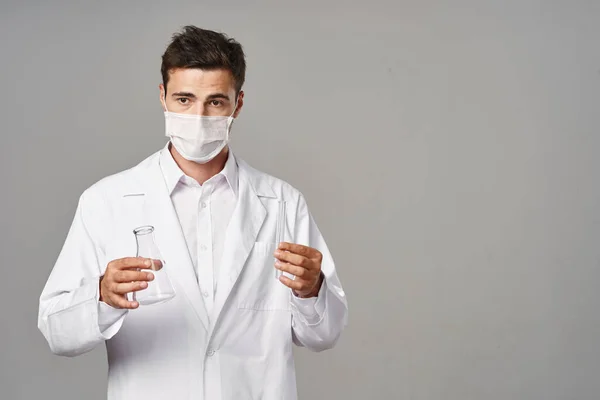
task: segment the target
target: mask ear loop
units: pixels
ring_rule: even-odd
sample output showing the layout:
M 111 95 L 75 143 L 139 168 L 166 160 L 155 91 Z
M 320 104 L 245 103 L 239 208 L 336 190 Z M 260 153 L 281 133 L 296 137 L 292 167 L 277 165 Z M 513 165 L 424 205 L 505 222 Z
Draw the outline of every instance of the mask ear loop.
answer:
M 236 101 L 234 108 L 232 112 L 228 118 L 227 135 L 227 141 L 229 141 L 229 138 L 231 127 L 233 124 L 235 120 L 235 117 L 233 117 L 237 109 L 238 105 L 239 98 L 237 98 Z
M 167 108 L 166 101 L 166 92 L 162 99 L 163 100 L 164 112 L 167 113 L 169 112 Z
M 232 126 L 234 121 L 235 121 L 235 117 L 233 117 L 237 109 L 239 102 L 239 97 L 236 96 L 236 102 L 232 112 L 228 117 L 227 130 L 227 139 L 229 142 L 229 138 L 231 127 Z
M 239 98 L 236 98 L 236 102 L 233 110 L 229 117 L 235 119 L 235 117 L 233 117 L 233 116 L 237 110 L 237 109 L 239 102 Z

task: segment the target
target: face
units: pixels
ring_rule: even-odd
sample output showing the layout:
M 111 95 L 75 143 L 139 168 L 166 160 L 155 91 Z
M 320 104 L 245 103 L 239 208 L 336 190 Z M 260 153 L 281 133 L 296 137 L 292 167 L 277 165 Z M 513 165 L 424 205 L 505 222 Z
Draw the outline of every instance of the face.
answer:
M 166 109 L 171 112 L 186 114 L 193 114 L 205 116 L 228 116 L 233 114 L 234 118 L 238 116 L 243 105 L 243 90 L 239 93 L 237 107 L 235 111 L 236 101 L 235 81 L 230 71 L 221 69 L 213 70 L 187 69 L 182 68 L 170 70 L 166 96 Z M 165 110 L 165 87 L 159 84 L 161 102 Z

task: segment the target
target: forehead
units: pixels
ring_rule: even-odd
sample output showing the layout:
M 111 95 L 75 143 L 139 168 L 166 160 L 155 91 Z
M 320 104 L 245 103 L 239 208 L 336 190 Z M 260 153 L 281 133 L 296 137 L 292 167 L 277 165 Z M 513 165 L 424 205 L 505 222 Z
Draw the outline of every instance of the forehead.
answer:
M 229 70 L 221 69 L 209 70 L 205 70 L 193 68 L 178 68 L 169 71 L 169 80 L 167 86 L 167 90 L 171 93 L 184 91 L 193 93 L 199 96 L 209 94 L 215 92 L 227 93 L 235 90 L 235 84 L 233 76 Z

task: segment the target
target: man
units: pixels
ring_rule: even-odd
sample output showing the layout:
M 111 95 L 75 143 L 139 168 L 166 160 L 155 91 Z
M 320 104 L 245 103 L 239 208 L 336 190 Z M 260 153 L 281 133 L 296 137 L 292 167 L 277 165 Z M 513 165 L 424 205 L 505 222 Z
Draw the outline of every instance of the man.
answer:
M 245 57 L 240 44 L 219 33 L 188 26 L 175 36 L 162 57 L 160 99 L 165 114 L 168 145 L 135 167 L 99 181 L 82 194 L 66 241 L 40 298 L 38 326 L 56 355 L 79 356 L 105 341 L 109 361 L 108 399 L 236 399 L 297 399 L 292 343 L 317 351 L 333 347 L 347 322 L 347 303 L 330 254 L 301 194 L 289 184 L 256 170 L 234 156 L 227 144 L 232 123 L 244 106 Z M 147 225 L 154 227 L 154 240 L 164 260 L 163 267 L 176 293 L 170 301 L 142 306 L 132 297 L 155 285 L 151 259 L 136 256 L 136 241 L 132 230 Z

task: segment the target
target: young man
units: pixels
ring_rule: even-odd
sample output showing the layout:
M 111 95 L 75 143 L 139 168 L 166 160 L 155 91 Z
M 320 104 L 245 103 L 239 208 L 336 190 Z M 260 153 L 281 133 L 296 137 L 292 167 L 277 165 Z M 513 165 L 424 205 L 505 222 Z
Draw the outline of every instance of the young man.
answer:
M 79 356 L 105 341 L 109 360 L 108 399 L 175 399 L 238 400 L 245 399 L 282 400 L 297 398 L 292 343 L 317 351 L 333 347 L 347 322 L 347 303 L 330 254 L 301 194 L 287 183 L 256 170 L 234 156 L 228 146 L 230 127 L 244 105 L 245 57 L 240 44 L 219 33 L 188 26 L 174 36 L 162 58 L 160 100 L 165 111 L 166 134 L 170 139 L 168 145 L 135 167 L 99 181 L 82 194 L 67 239 L 40 298 L 38 326 L 56 355 Z M 160 304 L 142 305 L 131 296 L 140 299 L 158 283 L 150 269 L 157 273 L 161 266 L 172 284 L 176 296 Z M 152 225 L 154 238 L 165 265 L 136 256 L 135 228 Z

